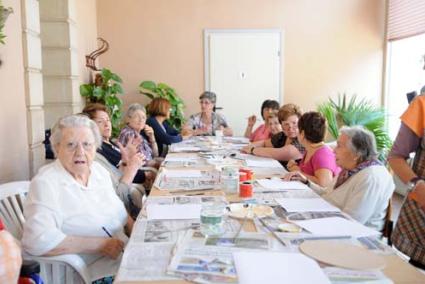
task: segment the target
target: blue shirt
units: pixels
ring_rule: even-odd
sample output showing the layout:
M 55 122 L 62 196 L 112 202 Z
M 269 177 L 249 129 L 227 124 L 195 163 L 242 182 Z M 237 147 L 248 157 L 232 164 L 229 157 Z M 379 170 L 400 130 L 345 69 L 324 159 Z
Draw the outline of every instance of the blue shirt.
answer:
M 169 145 L 173 143 L 177 143 L 183 141 L 182 137 L 176 129 L 171 126 L 165 121 L 161 125 L 155 117 L 149 117 L 146 122 L 147 124 L 153 128 L 155 137 L 158 147 L 159 153 L 161 154 L 163 150 L 163 145 Z

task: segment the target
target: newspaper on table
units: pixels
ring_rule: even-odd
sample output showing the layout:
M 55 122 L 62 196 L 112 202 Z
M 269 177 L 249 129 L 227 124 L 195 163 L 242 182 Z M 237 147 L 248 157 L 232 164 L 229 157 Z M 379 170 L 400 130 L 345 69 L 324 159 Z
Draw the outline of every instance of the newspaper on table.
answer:
M 269 238 L 264 234 L 250 234 L 238 237 L 227 236 L 212 238 L 205 238 L 200 232 L 191 230 L 186 233 L 183 240 L 179 242 L 175 250 L 175 253 L 168 267 L 168 274 L 174 276 L 178 276 L 191 281 L 206 283 L 237 283 L 237 273 L 234 265 L 233 252 L 236 251 L 250 249 L 261 249 L 266 250 L 270 248 Z
M 214 189 L 220 187 L 220 172 L 212 168 L 209 170 L 199 170 L 165 169 L 161 170 L 154 184 L 158 189 L 162 190 L 177 191 L 181 190 L 184 191 L 197 190 Z

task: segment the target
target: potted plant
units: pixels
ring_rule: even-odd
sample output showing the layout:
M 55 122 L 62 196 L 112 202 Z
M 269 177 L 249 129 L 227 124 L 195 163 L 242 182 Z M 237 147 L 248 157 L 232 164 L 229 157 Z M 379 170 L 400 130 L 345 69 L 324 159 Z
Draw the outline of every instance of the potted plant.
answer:
M 87 102 L 96 103 L 102 103 L 107 107 L 111 117 L 112 131 L 112 136 L 117 137 L 119 133 L 120 129 L 120 125 L 122 113 L 122 101 L 119 97 L 119 94 L 123 94 L 123 89 L 121 85 L 122 79 L 116 74 L 105 68 L 103 68 L 100 73 L 96 74 L 95 82 L 88 84 L 82 84 L 80 87 L 80 95 L 86 98 Z
M 4 40 L 6 36 L 3 32 L 5 22 L 9 15 L 10 14 L 14 11 L 13 10 L 11 7 L 7 8 L 4 7 L 2 1 L 0 0 L 0 42 L 1 44 L 5 44 Z
M 339 128 L 343 126 L 351 126 L 360 125 L 371 131 L 375 135 L 377 146 L 379 153 L 379 159 L 383 161 L 386 159 L 386 156 L 392 146 L 392 142 L 385 128 L 386 122 L 386 114 L 383 108 L 377 107 L 365 99 L 357 100 L 357 95 L 353 95 L 349 100 L 346 94 L 338 95 L 337 102 L 329 98 L 329 100 L 318 107 L 318 111 L 322 113 L 326 117 L 328 125 L 328 131 L 334 139 L 337 139 L 339 135 Z
M 169 124 L 178 130 L 182 130 L 181 129 L 184 123 L 184 115 L 183 110 L 185 106 L 183 101 L 178 95 L 174 89 L 164 83 L 160 83 L 156 84 L 155 82 L 151 81 L 144 81 L 140 83 L 139 88 L 140 93 L 146 96 L 151 99 L 158 97 L 165 98 L 170 102 L 171 106 L 170 118 L 168 120 Z M 146 108 L 149 109 L 149 104 Z

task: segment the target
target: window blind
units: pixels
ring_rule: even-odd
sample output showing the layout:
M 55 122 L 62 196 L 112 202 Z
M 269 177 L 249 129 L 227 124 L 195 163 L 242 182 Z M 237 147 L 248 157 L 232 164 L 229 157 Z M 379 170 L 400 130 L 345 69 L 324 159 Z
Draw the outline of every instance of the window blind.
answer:
M 425 33 L 425 0 L 389 0 L 388 14 L 387 33 L 387 40 L 392 41 L 397 40 Z

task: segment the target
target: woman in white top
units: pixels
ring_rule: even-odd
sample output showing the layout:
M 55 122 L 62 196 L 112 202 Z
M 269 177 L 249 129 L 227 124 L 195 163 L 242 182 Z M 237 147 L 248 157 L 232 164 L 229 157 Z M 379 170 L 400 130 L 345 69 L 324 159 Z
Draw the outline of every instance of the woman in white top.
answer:
M 223 135 L 228 136 L 232 136 L 233 132 L 226 120 L 224 116 L 219 113 L 215 112 L 215 107 L 217 98 L 215 93 L 207 91 L 201 94 L 199 98 L 201 108 L 201 112 L 196 114 L 191 115 L 184 126 L 182 130 L 182 135 L 185 136 L 191 135 L 196 136 L 215 136 L 215 131 L 219 130 L 223 130 Z
M 377 154 L 375 138 L 371 132 L 361 127 L 343 127 L 340 131 L 340 133 L 335 150 L 336 162 L 342 169 L 333 188 L 324 189 L 312 183 L 309 185 L 326 200 L 338 207 L 343 211 L 359 222 L 380 231 L 384 225 L 387 208 L 395 187 L 393 181 L 392 177 L 384 165 L 376 159 Z M 300 180 L 306 183 L 310 182 L 300 174 L 299 176 Z
M 60 119 L 53 129 L 51 138 L 51 142 L 57 158 L 54 162 L 41 168 L 31 182 L 30 189 L 24 208 L 24 214 L 26 219 L 22 241 L 23 248 L 31 255 L 52 256 L 64 254 L 79 254 L 86 263 L 93 279 L 114 275 L 117 271 L 120 256 L 127 238 L 124 232 L 124 225 L 131 231 L 132 220 L 128 215 L 122 202 L 115 193 L 109 173 L 97 163 L 93 161 L 97 148 L 102 143 L 97 124 L 85 116 L 79 115 L 71 115 Z

